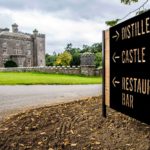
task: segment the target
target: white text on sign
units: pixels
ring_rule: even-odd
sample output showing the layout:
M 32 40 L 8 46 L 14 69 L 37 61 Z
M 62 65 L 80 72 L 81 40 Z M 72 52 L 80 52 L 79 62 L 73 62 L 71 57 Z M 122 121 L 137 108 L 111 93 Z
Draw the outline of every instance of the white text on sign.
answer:
M 141 48 L 136 48 L 128 50 L 123 50 L 122 53 L 122 63 L 145 63 L 146 62 L 145 57 L 145 49 L 147 48 L 143 47 Z
M 122 34 L 122 40 L 127 39 L 133 38 L 134 37 L 139 36 L 150 33 L 150 17 L 148 17 L 146 18 L 141 20 L 130 24 L 124 27 L 123 26 L 121 30 Z

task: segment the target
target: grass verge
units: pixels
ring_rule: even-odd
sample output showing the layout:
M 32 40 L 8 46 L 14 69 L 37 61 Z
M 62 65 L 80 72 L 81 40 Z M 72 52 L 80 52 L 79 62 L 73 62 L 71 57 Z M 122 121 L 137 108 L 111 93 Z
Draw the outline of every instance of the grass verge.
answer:
M 100 84 L 102 80 L 102 78 L 100 77 L 90 77 L 82 76 L 72 75 L 54 74 L 43 73 L 33 72 L 0 72 L 0 85 L 30 85 L 43 84 L 47 85 L 46 84 L 50 85 L 55 84 L 65 85 L 70 84 Z

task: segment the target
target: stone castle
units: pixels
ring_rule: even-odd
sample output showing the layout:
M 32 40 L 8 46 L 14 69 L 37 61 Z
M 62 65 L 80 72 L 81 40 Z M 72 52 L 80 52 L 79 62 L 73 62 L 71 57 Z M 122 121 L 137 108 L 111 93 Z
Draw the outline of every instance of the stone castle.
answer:
M 0 28 L 0 67 L 4 67 L 6 62 L 11 60 L 12 61 L 19 67 L 26 67 L 41 66 L 45 66 L 45 35 L 43 34 L 39 34 L 37 30 L 35 29 L 33 32 L 33 34 L 24 33 L 19 31 L 18 29 L 18 25 L 16 23 L 12 25 L 12 32 L 10 32 L 8 28 L 3 28 L 5 29 Z

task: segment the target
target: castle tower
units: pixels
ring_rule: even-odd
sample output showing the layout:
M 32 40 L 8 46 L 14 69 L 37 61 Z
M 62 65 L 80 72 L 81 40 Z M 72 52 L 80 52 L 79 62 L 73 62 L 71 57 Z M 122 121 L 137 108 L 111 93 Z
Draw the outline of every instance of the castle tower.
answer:
M 94 76 L 95 74 L 95 64 L 94 63 L 95 57 L 93 53 L 85 52 L 87 53 L 84 53 L 82 54 L 80 59 L 81 65 L 81 74 L 90 76 Z
M 15 32 L 13 33 L 18 32 L 18 26 L 15 22 L 13 25 L 12 23 L 12 32 Z
M 45 35 L 43 34 L 39 34 L 37 30 L 35 29 L 33 32 L 33 66 L 45 66 Z

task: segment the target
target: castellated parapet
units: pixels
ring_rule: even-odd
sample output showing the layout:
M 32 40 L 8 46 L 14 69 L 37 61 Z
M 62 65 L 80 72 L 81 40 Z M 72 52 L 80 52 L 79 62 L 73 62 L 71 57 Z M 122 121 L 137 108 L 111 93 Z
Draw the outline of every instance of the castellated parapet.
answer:
M 0 67 L 4 67 L 6 62 L 10 60 L 15 62 L 16 63 L 18 67 L 26 67 L 41 66 L 45 66 L 45 34 L 39 34 L 37 30 L 35 29 L 33 32 L 33 34 L 20 32 L 18 28 L 18 26 L 16 23 L 12 25 L 12 32 L 10 32 L 8 28 L 3 28 L 5 29 L 0 28 Z

